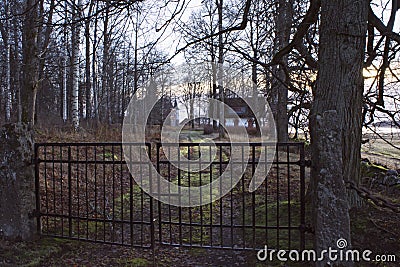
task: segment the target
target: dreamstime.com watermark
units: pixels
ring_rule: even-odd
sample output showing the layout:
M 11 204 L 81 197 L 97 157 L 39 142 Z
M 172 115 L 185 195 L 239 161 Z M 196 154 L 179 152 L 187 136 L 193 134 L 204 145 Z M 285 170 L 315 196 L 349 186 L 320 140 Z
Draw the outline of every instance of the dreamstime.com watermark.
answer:
M 284 262 L 288 261 L 299 262 L 304 261 L 319 262 L 326 261 L 328 264 L 334 262 L 358 262 L 362 261 L 369 262 L 396 262 L 396 255 L 392 254 L 387 254 L 373 255 L 372 251 L 367 249 L 362 251 L 355 249 L 346 249 L 348 240 L 341 238 L 337 240 L 336 248 L 329 247 L 318 253 L 314 250 L 304 250 L 300 251 L 296 250 L 282 250 L 268 249 L 267 245 L 262 249 L 257 252 L 257 259 L 260 261 L 271 261 L 278 260 Z

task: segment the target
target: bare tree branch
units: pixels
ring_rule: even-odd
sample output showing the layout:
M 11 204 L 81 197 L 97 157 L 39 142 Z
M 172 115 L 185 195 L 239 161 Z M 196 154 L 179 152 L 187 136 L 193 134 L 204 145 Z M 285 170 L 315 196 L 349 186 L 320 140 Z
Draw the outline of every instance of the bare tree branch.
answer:
M 242 20 L 238 25 L 224 29 L 215 33 L 208 35 L 198 39 L 192 41 L 188 43 L 182 47 L 176 50 L 175 54 L 168 59 L 168 63 L 171 60 L 180 53 L 185 50 L 189 47 L 195 44 L 206 40 L 210 38 L 218 36 L 229 32 L 236 31 L 244 30 L 247 26 L 248 20 L 248 16 L 250 9 L 251 4 L 252 0 L 246 0 L 246 2 L 244 8 Z
M 369 22 L 383 35 L 386 36 L 400 44 L 400 35 L 389 30 L 380 19 L 376 16 L 371 7 L 369 7 L 369 11 L 368 18 Z
M 298 51 L 302 54 L 304 51 L 301 46 L 303 38 L 307 32 L 310 26 L 311 25 L 316 22 L 321 4 L 321 0 L 311 0 L 310 6 L 302 22 L 299 24 L 298 29 L 293 38 L 291 42 L 277 53 L 276 53 L 271 62 L 273 64 L 277 64 L 282 58 L 284 56 L 290 52 L 294 47 L 299 47 Z M 316 62 L 310 62 L 315 66 L 316 66 Z

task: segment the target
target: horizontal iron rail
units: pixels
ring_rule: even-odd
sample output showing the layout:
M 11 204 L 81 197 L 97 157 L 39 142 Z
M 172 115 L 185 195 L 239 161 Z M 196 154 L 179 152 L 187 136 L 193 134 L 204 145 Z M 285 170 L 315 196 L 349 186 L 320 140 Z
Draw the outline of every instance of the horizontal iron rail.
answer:
M 61 218 L 70 219 L 80 221 L 99 222 L 111 223 L 126 224 L 130 223 L 135 224 L 151 225 L 150 219 L 149 221 L 136 221 L 112 219 L 94 218 L 82 217 L 65 215 L 61 214 L 41 213 L 40 212 L 40 216 L 44 217 Z
M 87 242 L 99 244 L 114 245 L 118 245 L 126 247 L 146 248 L 152 248 L 151 244 L 140 244 L 125 242 L 115 242 L 99 239 L 89 239 L 82 237 L 75 237 L 63 236 L 51 234 L 46 234 L 46 237 L 61 238 L 71 240 Z
M 131 145 L 142 145 L 149 146 L 152 144 L 148 142 L 143 143 L 137 142 L 98 142 L 100 143 L 94 142 L 69 142 L 71 143 L 65 142 L 67 143 L 61 142 L 43 142 L 41 143 L 35 143 L 36 146 L 94 146 L 98 147 L 103 146 L 112 146 Z
M 241 229 L 245 228 L 248 229 L 252 229 L 252 228 L 264 230 L 268 229 L 277 230 L 281 229 L 284 230 L 298 230 L 302 229 L 302 226 L 273 226 L 268 226 L 256 225 L 254 226 L 250 224 L 239 225 L 233 224 L 235 225 L 225 224 L 219 224 L 199 223 L 175 222 L 165 221 L 161 221 L 159 222 L 174 225 L 190 226 L 195 227 L 203 227 L 208 228 L 212 227 L 219 228 L 219 227 L 226 228 L 232 228 Z

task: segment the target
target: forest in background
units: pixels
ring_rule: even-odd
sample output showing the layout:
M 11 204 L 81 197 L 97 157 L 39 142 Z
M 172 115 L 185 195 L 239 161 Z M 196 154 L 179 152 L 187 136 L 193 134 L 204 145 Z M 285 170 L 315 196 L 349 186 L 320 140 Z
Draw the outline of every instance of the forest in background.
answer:
M 190 93 L 189 84 L 195 82 L 196 76 L 203 75 L 208 82 L 201 93 L 215 98 L 221 93 L 216 64 L 222 64 L 231 77 L 232 82 L 224 87 L 240 95 L 260 95 L 266 98 L 275 114 L 280 140 L 286 141 L 288 123 L 296 139 L 298 132 L 308 132 L 308 118 L 318 66 L 319 34 L 319 21 L 312 4 L 320 1 L 280 1 L 258 0 L 247 6 L 241 1 L 122 1 L 58 1 L 54 0 L 28 1 L 2 1 L 0 8 L 1 54 L 1 89 L 0 100 L 3 122 L 21 121 L 25 117 L 34 117 L 33 121 L 44 126 L 68 124 L 78 128 L 85 122 L 90 124 L 116 124 L 122 122 L 124 111 L 133 96 L 142 97 L 148 94 L 169 95 L 176 99 L 197 98 L 199 94 Z M 368 127 L 383 125 L 399 126 L 398 99 L 399 66 L 398 62 L 399 36 L 395 21 L 397 6 L 396 1 L 371 1 L 364 66 L 363 126 Z M 168 73 L 177 68 L 181 69 L 183 79 L 177 82 L 177 77 Z M 182 93 L 178 94 L 170 87 L 180 83 Z M 186 71 L 200 65 L 204 68 L 197 73 Z M 160 86 L 150 90 L 148 86 L 151 79 Z M 34 92 L 27 98 L 26 88 Z M 385 35 L 386 30 L 392 31 L 390 36 Z M 35 105 L 21 105 L 24 101 Z
M 396 22 L 400 1 L 333 1 L 318 0 L 302 1 L 266 0 L 250 1 L 147 1 L 23 0 L 17 1 L 4 1 L 0 4 L 1 64 L 1 122 L 26 122 L 37 128 L 70 127 L 76 131 L 102 126 L 120 125 L 130 99 L 153 95 L 159 97 L 166 95 L 181 102 L 198 98 L 205 94 L 213 98 L 223 98 L 228 90 L 240 96 L 261 96 L 267 100 L 274 114 L 279 141 L 288 141 L 290 128 L 294 138 L 304 137 L 298 133 L 307 133 L 311 140 L 311 177 L 309 189 L 314 215 L 315 249 L 325 248 L 337 240 L 338 235 L 350 241 L 350 221 L 348 207 L 359 207 L 365 204 L 351 188 L 357 188 L 361 180 L 361 155 L 362 129 L 373 131 L 380 126 L 389 126 L 389 132 L 399 128 L 399 30 Z M 194 91 L 199 73 L 204 74 L 209 83 L 202 86 L 203 94 Z M 222 64 L 232 78 L 229 84 L 221 84 Z M 181 81 L 169 74 L 175 69 L 182 69 Z M 325 220 L 327 213 L 335 212 L 336 220 Z M 186 71 L 197 65 L 202 66 L 202 70 L 191 72 Z M 380 136 L 397 149 L 391 140 L 390 135 Z M 172 90 L 174 84 L 181 85 L 180 90 Z M 149 86 L 155 83 L 162 86 Z

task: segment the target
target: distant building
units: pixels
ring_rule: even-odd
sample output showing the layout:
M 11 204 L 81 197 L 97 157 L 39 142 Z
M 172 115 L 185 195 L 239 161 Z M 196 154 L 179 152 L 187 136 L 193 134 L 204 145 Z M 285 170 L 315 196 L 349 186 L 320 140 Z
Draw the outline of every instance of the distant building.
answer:
M 176 110 L 177 106 L 177 105 L 176 101 L 174 101 L 168 96 L 163 96 L 156 102 L 153 108 L 150 113 L 149 117 L 147 121 L 147 125 L 162 125 L 165 123 L 171 125 L 176 125 L 176 121 L 179 120 L 178 113 Z M 166 121 L 168 116 L 171 112 L 173 112 L 172 113 L 168 121 Z
M 232 109 L 225 108 L 224 116 L 225 114 L 225 126 L 238 126 L 242 125 L 249 128 L 257 127 L 256 122 L 256 117 L 261 119 L 265 117 L 265 109 L 266 99 L 260 96 L 255 99 L 253 97 L 243 98 L 238 96 L 237 94 L 230 90 L 226 90 L 224 97 L 224 103 Z M 261 108 L 261 110 L 252 110 L 247 103 L 253 103 L 255 108 Z M 239 116 L 240 120 L 239 122 L 236 118 Z M 254 114 L 255 111 L 257 115 Z

